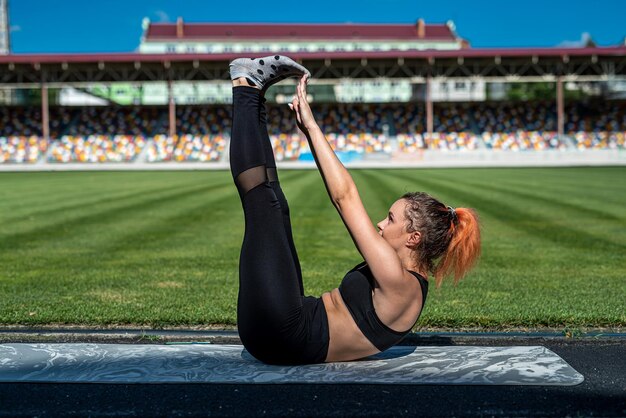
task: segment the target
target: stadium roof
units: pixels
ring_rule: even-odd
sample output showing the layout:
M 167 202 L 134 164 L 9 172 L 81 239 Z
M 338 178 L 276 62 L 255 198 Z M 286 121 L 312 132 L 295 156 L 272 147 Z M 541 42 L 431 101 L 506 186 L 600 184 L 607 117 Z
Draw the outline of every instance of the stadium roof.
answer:
M 611 76 L 626 76 L 626 46 L 610 47 L 564 48 L 488 48 L 478 49 L 407 51 L 372 51 L 296 52 L 287 54 L 302 63 L 312 72 L 314 79 L 369 78 L 381 77 L 396 78 L 422 78 L 427 77 L 505 79 L 545 80 L 558 76 L 565 76 L 572 80 L 596 80 Z M 0 85 L 31 85 L 43 82 L 61 84 L 98 82 L 178 80 L 229 80 L 227 62 L 240 56 L 262 57 L 269 53 L 185 54 L 106 53 L 102 54 L 13 54 L 0 56 Z
M 458 38 L 449 24 L 426 24 L 420 19 L 414 24 L 355 24 L 351 23 L 333 24 L 297 24 L 273 23 L 269 24 L 249 23 L 184 23 L 180 18 L 177 23 L 150 23 L 145 33 L 144 38 L 146 42 L 156 41 L 161 42 L 171 40 L 179 41 L 184 40 L 209 40 L 248 39 L 252 40 L 269 39 L 319 39 L 371 39 L 419 40 L 431 41 L 435 40 L 455 42 Z
M 349 59 L 393 59 L 397 58 L 434 59 L 461 58 L 481 58 L 510 57 L 514 58 L 533 57 L 550 57 L 557 58 L 587 56 L 626 56 L 626 45 L 615 47 L 557 48 L 478 48 L 455 50 L 392 51 L 357 51 L 349 52 L 345 51 L 327 52 L 299 52 L 279 53 L 297 60 L 322 59 L 330 58 L 334 60 Z M 0 55 L 0 64 L 41 64 L 48 63 L 52 64 L 73 63 L 160 62 L 201 61 L 227 61 L 244 56 L 259 57 L 271 55 L 267 53 L 228 53 L 212 54 L 176 53 L 156 54 L 134 53 L 89 53 L 79 54 L 75 53 L 63 54 L 18 54 Z

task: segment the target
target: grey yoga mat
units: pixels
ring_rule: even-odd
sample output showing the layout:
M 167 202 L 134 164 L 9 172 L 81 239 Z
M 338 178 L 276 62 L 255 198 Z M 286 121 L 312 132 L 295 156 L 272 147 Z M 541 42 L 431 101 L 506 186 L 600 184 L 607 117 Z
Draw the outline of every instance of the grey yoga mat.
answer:
M 295 366 L 279 366 L 267 365 L 256 360 L 240 345 L 183 344 L 177 345 L 81 344 L 0 344 L 0 382 L 83 382 L 106 383 L 178 383 L 182 382 L 256 384 L 304 383 L 413 384 L 461 385 L 577 385 L 585 379 L 560 357 L 543 346 L 482 347 L 478 346 L 395 346 L 386 351 L 357 361 Z

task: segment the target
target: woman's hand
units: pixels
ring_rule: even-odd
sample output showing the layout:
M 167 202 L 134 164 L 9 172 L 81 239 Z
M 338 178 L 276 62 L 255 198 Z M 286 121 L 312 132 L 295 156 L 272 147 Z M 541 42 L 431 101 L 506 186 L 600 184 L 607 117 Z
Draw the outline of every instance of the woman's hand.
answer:
M 306 75 L 304 75 L 299 82 L 296 89 L 296 95 L 290 104 L 288 104 L 291 110 L 295 111 L 298 128 L 307 136 L 311 130 L 317 126 L 307 99 L 306 86 L 308 79 Z

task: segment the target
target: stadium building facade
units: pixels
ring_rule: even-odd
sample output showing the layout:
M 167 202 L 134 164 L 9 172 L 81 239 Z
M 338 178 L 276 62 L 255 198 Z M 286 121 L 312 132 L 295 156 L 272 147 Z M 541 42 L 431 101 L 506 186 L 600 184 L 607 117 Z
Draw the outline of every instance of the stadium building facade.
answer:
M 345 52 L 361 53 L 372 52 L 400 53 L 410 51 L 452 51 L 470 48 L 469 42 L 457 35 L 454 23 L 450 21 L 444 24 L 428 24 L 421 18 L 414 24 L 292 24 L 186 23 L 179 17 L 175 23 L 152 23 L 146 18 L 143 22 L 143 33 L 138 51 L 147 54 L 183 54 L 198 53 L 215 54 L 232 53 L 245 55 L 250 54 L 338 53 Z M 364 78 L 343 77 L 339 79 L 326 79 L 325 85 L 313 84 L 309 92 L 313 101 L 337 102 L 367 102 L 371 103 L 390 102 L 409 102 L 415 95 L 424 97 L 424 91 L 414 93 L 409 80 L 391 80 L 384 77 Z M 464 81 L 432 80 L 431 97 L 433 101 L 480 101 L 485 99 L 485 82 L 481 80 Z M 174 94 L 177 102 L 184 103 L 207 102 L 204 92 L 211 93 L 214 101 L 225 102 L 230 101 L 230 84 L 225 89 L 215 85 L 189 84 L 175 86 Z M 147 93 L 147 101 L 165 103 L 167 92 L 165 85 L 154 85 Z M 283 103 L 290 98 L 285 88 L 280 88 L 268 96 L 268 100 Z
M 456 50 L 469 47 L 469 43 L 456 34 L 454 24 L 451 20 L 445 24 L 426 24 L 422 18 L 414 24 L 259 24 L 224 23 L 226 24 L 186 23 L 179 17 L 176 23 L 152 23 L 146 18 L 143 23 L 144 31 L 139 48 L 140 53 L 228 53 L 247 54 L 277 53 L 290 54 L 300 52 L 380 51 L 443 50 Z

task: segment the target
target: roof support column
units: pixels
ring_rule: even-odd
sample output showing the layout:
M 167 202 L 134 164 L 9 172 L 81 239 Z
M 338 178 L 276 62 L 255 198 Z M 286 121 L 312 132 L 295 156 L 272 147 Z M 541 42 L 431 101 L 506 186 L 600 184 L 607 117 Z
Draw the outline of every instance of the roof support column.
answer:
M 50 141 L 49 118 L 49 113 L 48 92 L 48 88 L 43 78 L 42 77 L 41 88 L 41 102 L 42 124 L 42 131 L 43 137 L 46 141 Z
M 176 134 L 176 127 L 175 106 L 175 102 L 173 92 L 172 84 L 172 80 L 168 78 L 168 96 L 169 118 L 169 135 L 172 139 Z
M 430 74 L 426 77 L 426 95 L 425 99 L 426 109 L 426 117 L 427 137 L 429 141 L 432 136 L 433 132 L 433 106 L 432 99 L 431 86 L 432 78 Z
M 563 85 L 563 80 L 562 76 L 558 76 L 556 84 L 557 90 L 557 115 L 558 135 L 560 140 L 564 134 L 564 108 Z

